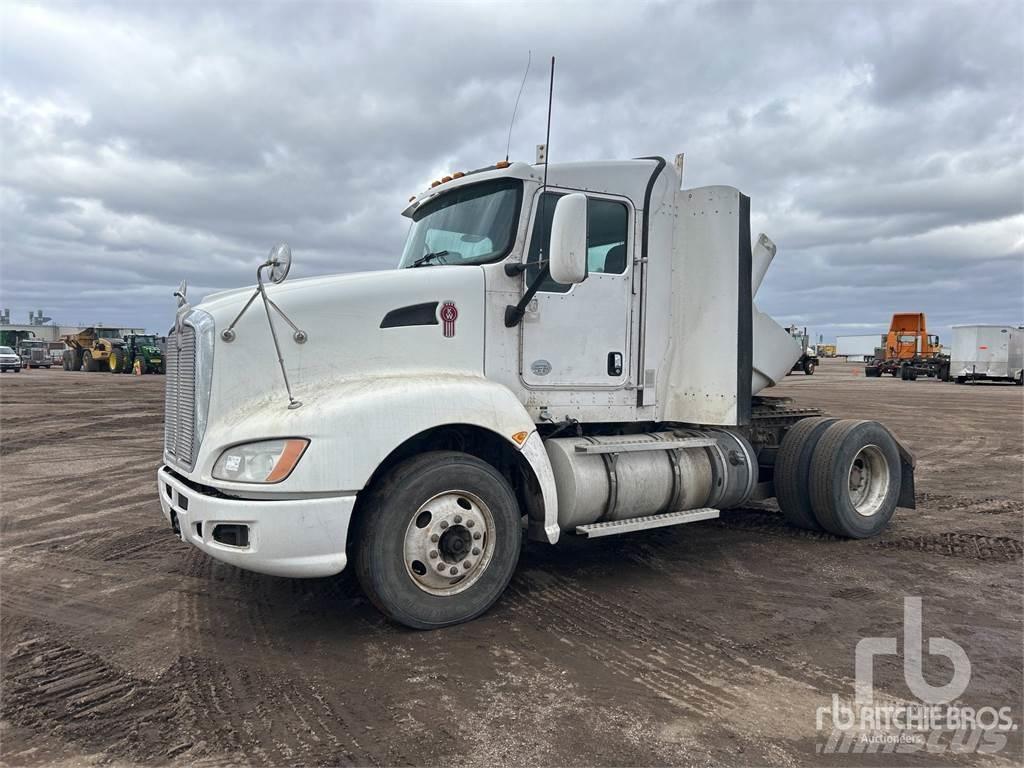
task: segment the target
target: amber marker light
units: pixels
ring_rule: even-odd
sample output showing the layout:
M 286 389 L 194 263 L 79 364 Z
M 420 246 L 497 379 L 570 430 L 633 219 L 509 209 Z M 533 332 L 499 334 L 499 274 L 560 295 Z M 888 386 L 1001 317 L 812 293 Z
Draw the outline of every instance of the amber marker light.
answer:
M 512 435 L 512 439 L 517 445 L 521 446 L 525 442 L 528 437 L 529 433 L 525 431 L 521 431 Z
M 285 441 L 285 447 L 276 462 L 273 469 L 264 482 L 271 483 L 278 482 L 288 477 L 302 456 L 309 443 L 306 439 L 290 439 Z

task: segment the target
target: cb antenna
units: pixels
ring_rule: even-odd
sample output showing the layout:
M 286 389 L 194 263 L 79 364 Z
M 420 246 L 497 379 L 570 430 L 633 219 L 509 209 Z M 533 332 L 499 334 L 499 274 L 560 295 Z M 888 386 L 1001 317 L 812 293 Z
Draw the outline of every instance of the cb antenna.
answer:
M 551 118 L 553 95 L 553 85 L 555 66 L 555 57 L 552 55 L 551 60 L 549 90 L 549 97 L 547 117 L 546 134 L 544 150 L 544 174 L 542 192 L 546 191 L 547 183 L 550 136 Z
M 510 122 L 506 152 L 505 161 L 508 162 L 509 156 L 511 137 L 518 106 L 525 84 L 529 72 L 532 59 L 532 50 L 528 50 L 528 62 L 520 88 L 516 98 L 512 115 Z

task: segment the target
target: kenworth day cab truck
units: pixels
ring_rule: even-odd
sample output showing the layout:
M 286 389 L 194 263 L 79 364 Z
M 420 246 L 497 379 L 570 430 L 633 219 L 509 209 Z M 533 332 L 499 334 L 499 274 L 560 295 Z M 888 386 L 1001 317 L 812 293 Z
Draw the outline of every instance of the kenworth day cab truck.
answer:
M 681 189 L 682 156 L 672 165 L 659 158 L 553 165 L 504 163 L 441 179 L 412 199 L 403 214 L 412 221 L 398 269 L 283 282 L 292 256 L 282 245 L 257 269 L 257 288 L 219 293 L 190 308 L 182 284 L 174 333 L 168 338 L 164 465 L 157 472 L 163 516 L 182 539 L 216 559 L 253 571 L 291 577 L 322 577 L 340 572 L 352 558 L 366 596 L 390 618 L 414 628 L 438 628 L 475 618 L 496 602 L 516 568 L 523 536 L 553 545 L 566 535 L 596 537 L 715 518 L 721 510 L 774 496 L 792 524 L 854 538 L 874 536 L 887 525 L 897 506 L 914 506 L 914 457 L 877 421 L 827 419 L 820 412 L 759 395 L 789 372 L 800 351 L 785 331 L 752 302 L 776 249 L 765 235 L 751 243 L 748 198 L 729 186 Z

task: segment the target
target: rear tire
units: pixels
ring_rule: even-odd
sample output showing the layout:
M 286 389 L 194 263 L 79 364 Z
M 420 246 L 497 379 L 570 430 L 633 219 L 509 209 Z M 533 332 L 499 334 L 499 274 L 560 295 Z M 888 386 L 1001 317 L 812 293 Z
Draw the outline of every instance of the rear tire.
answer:
M 94 372 L 98 370 L 98 362 L 94 359 L 90 350 L 84 350 L 82 356 L 83 367 L 86 372 Z
M 391 619 L 414 629 L 434 629 L 468 621 L 481 615 L 495 603 L 507 585 L 517 565 L 522 539 L 521 513 L 510 485 L 493 467 L 468 454 L 450 451 L 434 451 L 407 460 L 394 467 L 371 489 L 361 509 L 355 532 L 356 575 L 369 600 Z
M 77 349 L 72 350 L 71 361 L 71 370 L 77 372 L 83 370 L 83 350 Z
M 815 417 L 802 419 L 787 431 L 783 439 L 775 462 L 774 477 L 776 499 L 787 522 L 796 527 L 808 530 L 822 530 L 821 526 L 814 516 L 809 491 L 809 478 L 812 455 L 816 446 L 826 429 L 838 420 L 833 418 Z
M 811 462 L 810 495 L 814 516 L 824 529 L 838 536 L 861 539 L 877 535 L 887 526 L 893 515 L 900 495 L 901 467 L 898 447 L 893 437 L 881 424 L 873 421 L 842 420 L 828 427 L 815 448 Z

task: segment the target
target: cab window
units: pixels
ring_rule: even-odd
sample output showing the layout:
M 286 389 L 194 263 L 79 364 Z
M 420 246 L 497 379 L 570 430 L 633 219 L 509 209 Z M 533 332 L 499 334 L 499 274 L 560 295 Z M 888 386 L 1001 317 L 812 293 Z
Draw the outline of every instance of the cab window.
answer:
M 625 204 L 611 200 L 588 198 L 587 207 L 587 246 L 588 270 L 590 274 L 624 274 L 629 263 L 628 240 L 628 209 Z M 541 196 L 530 239 L 528 254 L 527 284 L 531 284 L 541 270 L 541 262 L 546 258 L 550 240 L 551 223 L 557 201 L 564 193 L 547 192 Z M 566 292 L 572 286 L 558 283 L 548 276 L 538 289 L 547 292 Z

